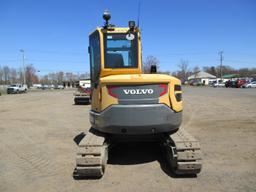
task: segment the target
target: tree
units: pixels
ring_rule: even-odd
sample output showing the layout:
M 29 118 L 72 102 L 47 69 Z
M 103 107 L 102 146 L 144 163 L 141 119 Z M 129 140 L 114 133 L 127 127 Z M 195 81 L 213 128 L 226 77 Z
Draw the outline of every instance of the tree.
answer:
M 158 71 L 159 74 L 163 74 L 170 75 L 171 73 L 171 72 L 167 70 L 168 71 Z
M 55 73 L 49 73 L 48 75 L 48 79 L 51 84 L 57 84 L 57 78 Z
M 12 68 L 10 70 L 10 78 L 11 84 L 16 83 L 17 83 L 17 73 L 16 69 Z
M 8 66 L 4 66 L 3 69 L 3 71 L 4 81 L 6 85 L 9 84 L 10 74 L 10 70 Z
M 198 73 L 200 72 L 200 68 L 197 66 L 196 65 L 193 69 L 194 78 L 197 79 L 198 77 Z
M 84 74 L 80 74 L 79 79 L 86 79 L 90 78 L 90 74 L 86 72 Z
M 23 76 L 24 78 L 24 72 L 22 68 L 19 68 L 18 76 L 18 80 L 19 82 L 23 82 L 24 80 Z
M 200 72 L 200 68 L 197 66 L 196 65 L 193 69 L 193 73 L 197 73 Z
M 27 65 L 25 69 L 25 72 L 26 82 L 29 88 L 30 87 L 31 87 L 33 83 L 37 83 L 38 82 L 38 78 L 36 74 L 36 70 L 34 66 L 31 64 L 29 65 Z
M 239 76 L 242 77 L 247 77 L 251 76 L 251 70 L 248 68 L 242 68 L 238 70 Z
M 0 67 L 0 84 L 3 84 L 3 70 L 1 66 Z
M 158 71 L 159 67 L 159 61 L 156 57 L 152 56 L 148 56 L 147 55 L 146 60 L 143 64 L 143 72 L 146 73 L 150 73 L 151 69 L 151 66 L 154 65 L 155 65 Z
M 209 67 L 203 67 L 203 71 L 204 71 L 215 76 L 217 76 L 216 68 L 213 66 Z
M 61 70 L 60 72 L 56 73 L 57 79 L 58 84 L 62 84 L 64 79 L 64 74 Z
M 188 76 L 192 73 L 189 71 L 188 65 L 189 66 L 188 60 L 184 60 L 182 58 L 179 64 L 178 63 L 179 70 L 180 71 L 176 72 L 176 75 L 181 81 L 183 83 L 187 80 Z
M 223 65 L 222 68 L 222 73 L 223 75 L 228 74 L 237 74 L 238 73 L 237 70 L 236 70 L 230 66 L 226 65 Z M 221 69 L 220 71 L 220 66 L 217 66 L 216 69 L 217 73 L 217 77 L 218 77 L 222 76 L 220 74 Z
M 70 72 L 66 72 L 65 77 L 66 75 L 66 80 L 70 82 L 72 82 L 74 79 L 74 74 Z
M 45 75 L 40 79 L 40 83 L 45 85 L 46 84 L 50 84 L 49 77 L 49 75 Z

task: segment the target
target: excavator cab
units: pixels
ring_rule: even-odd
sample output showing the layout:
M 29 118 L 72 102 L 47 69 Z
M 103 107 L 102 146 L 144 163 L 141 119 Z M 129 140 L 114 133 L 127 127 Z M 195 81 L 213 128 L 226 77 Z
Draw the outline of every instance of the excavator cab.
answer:
M 78 176 L 91 176 L 102 177 L 106 166 L 108 149 L 114 139 L 121 143 L 125 137 L 125 140 L 136 137 L 139 141 L 143 141 L 144 137 L 156 139 L 166 148 L 166 156 L 172 170 L 177 174 L 196 174 L 200 172 L 201 168 L 199 143 L 189 134 L 180 128 L 182 117 L 182 96 L 181 83 L 179 79 L 168 75 L 156 73 L 156 68 L 152 67 L 152 74 L 142 74 L 141 40 L 140 31 L 133 20 L 129 22 L 128 27 L 122 28 L 109 24 L 110 16 L 109 12 L 105 12 L 103 16 L 105 20 L 105 26 L 97 28 L 89 36 L 90 74 L 91 75 L 92 95 L 90 118 L 91 127 L 86 135 L 79 144 L 79 150 L 76 161 L 77 165 L 75 170 Z
M 91 80 L 93 85 L 97 87 L 100 77 L 111 75 L 120 74 L 141 74 L 141 53 L 140 36 L 139 29 L 134 27 L 131 23 L 136 24 L 133 22 L 129 22 L 130 25 L 129 28 L 117 28 L 112 26 L 108 24 L 101 28 L 97 28 L 89 37 L 89 49 L 90 58 Z

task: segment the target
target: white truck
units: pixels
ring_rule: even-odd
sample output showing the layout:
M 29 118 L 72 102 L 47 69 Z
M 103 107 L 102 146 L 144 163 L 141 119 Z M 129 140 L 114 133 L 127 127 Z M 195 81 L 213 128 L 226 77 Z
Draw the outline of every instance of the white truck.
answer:
M 28 88 L 27 85 L 23 84 L 14 84 L 10 85 L 7 89 L 7 94 L 16 93 L 25 93 L 26 92 Z

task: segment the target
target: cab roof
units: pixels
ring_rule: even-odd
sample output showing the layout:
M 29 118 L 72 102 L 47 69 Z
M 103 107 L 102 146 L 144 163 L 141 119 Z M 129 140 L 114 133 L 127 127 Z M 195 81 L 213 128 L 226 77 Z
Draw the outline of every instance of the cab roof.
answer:
M 101 32 L 105 33 L 103 32 L 114 33 L 126 33 L 130 30 L 129 29 L 128 27 L 110 27 L 107 29 L 106 29 L 102 27 L 97 27 L 95 30 L 90 33 L 90 35 L 97 31 Z M 139 32 L 140 31 L 139 28 L 135 28 L 135 32 Z

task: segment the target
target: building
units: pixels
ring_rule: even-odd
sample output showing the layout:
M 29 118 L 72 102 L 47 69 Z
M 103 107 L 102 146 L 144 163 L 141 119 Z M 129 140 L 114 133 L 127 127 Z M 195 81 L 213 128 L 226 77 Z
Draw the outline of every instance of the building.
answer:
M 199 82 L 205 85 L 209 85 L 210 82 L 216 81 L 216 76 L 215 76 L 203 71 L 199 71 L 188 77 L 188 80 L 189 82 L 194 81 Z

